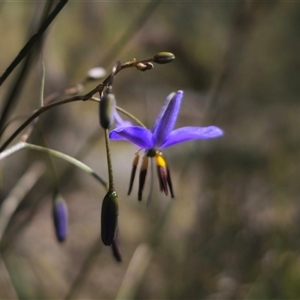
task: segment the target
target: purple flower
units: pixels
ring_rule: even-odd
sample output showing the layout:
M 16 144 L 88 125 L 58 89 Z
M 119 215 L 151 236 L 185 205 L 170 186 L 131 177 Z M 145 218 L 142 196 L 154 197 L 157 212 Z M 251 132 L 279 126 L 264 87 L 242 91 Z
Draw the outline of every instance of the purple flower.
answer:
M 183 92 L 184 91 L 179 91 L 172 93 L 166 98 L 165 102 L 160 111 L 151 130 L 140 126 L 136 126 L 117 120 L 118 125 L 115 129 L 111 131 L 109 136 L 111 140 L 126 140 L 145 150 L 145 155 L 141 168 L 138 200 L 141 200 L 142 196 L 142 191 L 144 186 L 149 157 L 156 157 L 156 161 L 157 165 L 160 188 L 167 196 L 169 187 L 172 197 L 174 197 L 172 187 L 169 169 L 166 162 L 161 153 L 160 150 L 176 144 L 192 140 L 199 139 L 201 140 L 206 139 L 215 138 L 223 135 L 223 131 L 219 128 L 215 126 L 201 127 L 183 127 L 173 130 L 179 113 Z M 138 159 L 137 156 L 134 161 L 129 191 L 130 194 Z

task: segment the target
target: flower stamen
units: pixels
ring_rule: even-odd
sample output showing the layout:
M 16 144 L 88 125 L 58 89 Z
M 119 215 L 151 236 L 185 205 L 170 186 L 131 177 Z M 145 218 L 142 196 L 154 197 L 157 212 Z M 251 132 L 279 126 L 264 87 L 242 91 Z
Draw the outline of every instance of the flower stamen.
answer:
M 135 177 L 137 166 L 139 161 L 139 157 L 140 157 L 138 153 L 136 153 L 132 164 L 132 169 L 130 179 L 129 187 L 127 195 L 130 195 L 133 185 L 133 184 Z
M 148 166 L 148 162 L 149 158 L 146 156 L 144 156 L 142 162 L 141 168 L 140 171 L 139 181 L 138 196 L 138 200 L 141 201 L 142 199 L 142 193 L 144 188 L 147 172 Z
M 167 166 L 167 162 L 166 161 L 162 155 L 162 153 L 157 151 L 156 156 L 157 172 L 159 180 L 160 190 L 164 192 L 167 196 L 170 189 L 171 197 L 174 198 L 174 196 L 172 184 L 169 170 Z

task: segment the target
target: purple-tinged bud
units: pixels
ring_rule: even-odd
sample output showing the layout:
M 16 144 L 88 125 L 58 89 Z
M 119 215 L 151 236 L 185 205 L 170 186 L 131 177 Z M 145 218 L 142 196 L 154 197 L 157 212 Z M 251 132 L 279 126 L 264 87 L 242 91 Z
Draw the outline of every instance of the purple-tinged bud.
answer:
M 111 245 L 114 239 L 115 239 L 118 221 L 119 212 L 118 197 L 116 192 L 114 191 L 109 191 L 105 196 L 102 203 L 101 218 L 101 237 L 104 244 L 105 245 Z
M 100 100 L 99 110 L 99 114 L 100 124 L 104 129 L 109 129 L 112 125 L 114 121 L 114 114 L 116 102 L 115 97 L 111 90 L 111 86 L 104 91 L 104 92 Z
M 55 229 L 56 236 L 59 242 L 63 242 L 66 238 L 67 237 L 68 225 L 68 212 L 66 203 L 60 194 L 56 194 L 54 197 L 53 204 L 53 217 Z
M 170 62 L 174 60 L 175 59 L 175 55 L 173 53 L 167 52 L 160 52 L 153 57 L 153 62 L 160 64 L 165 64 Z

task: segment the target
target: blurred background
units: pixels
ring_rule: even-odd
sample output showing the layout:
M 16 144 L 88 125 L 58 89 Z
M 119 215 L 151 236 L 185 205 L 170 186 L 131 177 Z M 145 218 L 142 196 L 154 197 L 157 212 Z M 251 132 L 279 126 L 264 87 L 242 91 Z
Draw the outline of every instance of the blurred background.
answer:
M 60 244 L 56 241 L 52 217 L 53 178 L 46 155 L 28 150 L 19 151 L 1 161 L 2 173 L 1 204 L 20 183 L 20 178 L 28 174 L 31 182 L 25 182 L 24 195 L 18 194 L 21 202 L 10 219 L 1 239 L 0 299 L 295 299 L 300 298 L 300 184 L 300 132 L 299 80 L 300 76 L 300 4 L 285 1 L 265 2 L 248 1 L 228 2 L 159 2 L 71 1 L 65 5 L 44 34 L 42 44 L 32 50 L 32 59 L 21 81 L 19 77 L 24 67 L 23 61 L 0 87 L 1 109 L 3 113 L 7 99 L 14 99 L 5 123 L 12 119 L 1 138 L 1 145 L 25 119 L 39 107 L 44 63 L 45 73 L 44 97 L 55 94 L 62 97 L 63 90 L 82 81 L 92 67 L 104 67 L 108 73 L 116 60 L 146 59 L 161 51 L 175 53 L 176 59 L 170 64 L 156 65 L 152 71 L 141 72 L 133 68 L 121 71 L 114 80 L 114 91 L 119 106 L 129 111 L 151 127 L 166 96 L 179 89 L 185 93 L 176 127 L 217 125 L 225 131 L 224 137 L 218 139 L 181 144 L 163 151 L 171 170 L 175 200 L 160 193 L 155 171 L 151 203 L 147 208 L 146 200 L 150 185 L 149 173 L 143 201 L 137 202 L 137 181 L 129 197 L 127 193 L 132 161 L 138 148 L 126 142 L 112 142 L 111 147 L 116 187 L 120 202 L 119 234 L 122 263 L 116 262 L 109 247 L 103 246 L 100 240 L 100 212 L 105 190 L 93 177 L 59 159 L 54 159 L 61 192 L 69 208 L 69 233 L 66 241 Z M 57 107 L 42 114 L 28 142 L 49 147 L 80 159 L 104 179 L 108 179 L 103 131 L 99 126 L 97 102 L 79 101 Z M 0 72 L 3 73 L 38 27 L 41 19 L 52 11 L 58 2 L 28 2 L 0 1 L 0 29 L 1 41 Z M 101 80 L 86 83 L 79 94 L 88 92 L 99 84 Z M 20 141 L 20 134 L 11 145 Z

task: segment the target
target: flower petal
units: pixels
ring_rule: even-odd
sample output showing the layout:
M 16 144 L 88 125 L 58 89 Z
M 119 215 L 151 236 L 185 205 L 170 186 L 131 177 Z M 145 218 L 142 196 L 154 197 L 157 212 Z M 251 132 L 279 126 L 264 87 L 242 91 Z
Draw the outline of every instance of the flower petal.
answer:
M 153 135 L 150 130 L 147 129 L 139 126 L 121 126 L 116 128 L 110 132 L 109 137 L 112 140 L 126 140 L 130 142 L 143 149 L 149 149 L 154 147 L 154 144 Z
M 125 126 L 123 127 L 128 126 L 132 126 L 132 123 L 129 121 L 124 121 L 120 115 L 119 114 L 117 110 L 115 109 L 114 113 L 114 117 L 118 127 Z
M 170 101 L 173 97 L 175 94 L 175 92 L 174 92 L 170 94 L 169 94 L 165 100 L 163 105 L 160 110 L 154 123 L 153 127 L 151 131 L 153 132 L 155 131 L 157 126 L 160 122 L 161 119 L 164 114 L 166 109 L 168 106 Z
M 172 97 L 167 104 L 167 106 L 162 108 L 155 122 L 153 133 L 155 140 L 155 145 L 159 147 L 163 144 L 173 129 L 179 113 L 181 102 L 183 95 L 183 91 L 177 91 L 176 93 L 172 95 Z M 170 97 L 167 97 L 167 101 L 168 99 Z
M 200 140 L 205 139 L 215 138 L 223 135 L 223 131 L 219 128 L 215 126 L 209 126 L 207 127 L 183 127 L 175 130 L 171 132 L 165 141 L 161 146 L 160 148 L 165 148 L 175 144 L 180 143 L 191 140 L 200 139 Z

